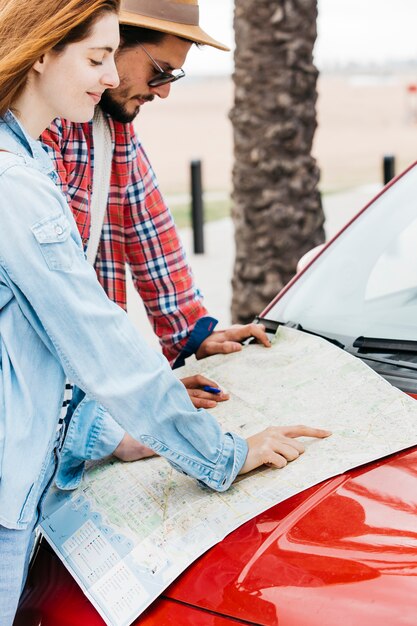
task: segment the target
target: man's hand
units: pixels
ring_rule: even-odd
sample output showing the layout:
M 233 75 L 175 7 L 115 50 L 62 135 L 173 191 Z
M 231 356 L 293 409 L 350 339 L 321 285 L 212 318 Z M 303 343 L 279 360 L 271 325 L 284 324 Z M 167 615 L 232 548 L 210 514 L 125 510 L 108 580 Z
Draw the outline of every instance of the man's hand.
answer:
M 248 438 L 247 441 L 249 450 L 245 463 L 238 474 L 244 474 L 264 464 L 273 466 L 279 468 L 283 468 L 288 462 L 297 459 L 305 450 L 305 446 L 294 438 L 303 436 L 321 438 L 325 438 L 332 434 L 330 431 L 300 425 L 296 426 L 270 427 Z
M 265 331 L 265 327 L 261 324 L 252 323 L 245 325 L 236 325 L 232 326 L 228 329 L 224 330 L 215 331 L 202 342 L 196 353 L 196 358 L 200 359 L 217 354 L 226 354 L 242 350 L 241 342 L 251 337 L 253 337 L 266 347 L 270 347 L 271 344 Z
M 186 388 L 193 404 L 197 408 L 204 408 L 206 409 L 215 408 L 218 402 L 222 402 L 229 399 L 229 395 L 219 388 L 218 384 L 202 375 L 199 374 L 181 379 L 181 381 Z M 207 391 L 204 391 L 203 387 L 208 386 L 213 388 L 220 389 L 220 393 L 215 393 Z

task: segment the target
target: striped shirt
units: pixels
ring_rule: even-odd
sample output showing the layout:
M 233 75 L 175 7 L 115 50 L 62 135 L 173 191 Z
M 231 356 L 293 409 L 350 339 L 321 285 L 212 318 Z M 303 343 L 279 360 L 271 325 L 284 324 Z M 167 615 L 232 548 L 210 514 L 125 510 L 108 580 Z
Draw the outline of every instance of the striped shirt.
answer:
M 73 385 L 67 381 L 65 385 L 64 396 L 62 405 L 60 413 L 59 420 L 57 428 L 57 432 L 61 430 L 64 424 L 67 413 L 68 407 L 71 401 L 72 397 L 73 389 Z

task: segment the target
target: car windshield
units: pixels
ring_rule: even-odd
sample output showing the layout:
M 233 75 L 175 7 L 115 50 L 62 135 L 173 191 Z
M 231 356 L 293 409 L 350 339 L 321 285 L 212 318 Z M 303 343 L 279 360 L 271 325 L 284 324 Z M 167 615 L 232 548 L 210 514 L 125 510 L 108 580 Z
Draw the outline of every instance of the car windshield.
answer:
M 417 163 L 368 207 L 322 254 L 275 304 L 265 313 L 265 317 L 285 323 L 294 322 L 309 330 L 322 334 L 332 334 L 354 340 L 359 336 L 409 340 L 417 340 Z

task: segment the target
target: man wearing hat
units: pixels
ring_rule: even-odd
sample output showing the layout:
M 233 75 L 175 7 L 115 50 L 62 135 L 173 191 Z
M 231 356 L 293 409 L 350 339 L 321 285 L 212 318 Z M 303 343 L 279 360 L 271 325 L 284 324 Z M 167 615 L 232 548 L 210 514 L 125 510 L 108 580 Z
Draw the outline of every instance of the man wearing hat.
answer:
M 269 342 L 263 328 L 257 325 L 235 326 L 223 331 L 214 331 L 217 321 L 207 313 L 187 262 L 171 215 L 163 200 L 150 164 L 131 124 L 143 105 L 157 97 L 168 98 L 172 83 L 185 76 L 182 66 L 193 43 L 207 45 L 223 50 L 229 50 L 199 27 L 199 0 L 123 0 L 120 18 L 121 42 L 116 61 L 120 79 L 119 87 L 104 93 L 92 123 L 74 124 L 58 119 L 42 138 L 56 164 L 62 188 L 67 197 L 87 249 L 87 256 L 94 265 L 100 282 L 113 301 L 126 309 L 126 262 L 130 267 L 135 287 L 142 299 L 164 354 L 174 367 L 182 365 L 187 356 L 195 354 L 198 358 L 241 350 L 241 340 L 254 336 L 266 346 Z M 116 423 L 110 420 L 106 423 L 108 445 L 95 452 L 95 458 L 111 453 L 118 445 L 117 454 L 126 460 L 141 456 L 140 446 L 124 436 Z M 190 394 L 195 404 L 211 397 L 201 390 L 190 390 Z M 105 188 L 105 199 L 99 197 Z

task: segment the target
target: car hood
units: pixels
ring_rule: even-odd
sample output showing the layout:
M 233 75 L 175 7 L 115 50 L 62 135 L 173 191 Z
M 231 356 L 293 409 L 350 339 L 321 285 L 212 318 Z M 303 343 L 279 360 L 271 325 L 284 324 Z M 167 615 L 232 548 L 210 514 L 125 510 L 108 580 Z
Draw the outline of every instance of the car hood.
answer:
M 272 626 L 333 625 L 343 620 L 343 624 L 416 624 L 417 602 L 417 449 L 413 448 L 324 482 L 268 510 L 232 533 L 197 561 L 163 594 L 165 598 L 245 622 Z M 156 605 L 149 613 L 150 623 L 159 623 L 152 618 Z
M 219 626 L 252 624 L 270 626 L 333 626 L 341 623 L 345 626 L 380 626 L 385 623 L 400 626 L 416 626 L 417 600 L 417 448 L 413 448 L 328 480 L 283 502 L 241 526 L 195 562 L 135 622 L 135 626 Z M 45 545 L 35 562 L 15 626 L 103 626 L 103 621 L 58 558 Z

